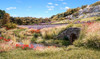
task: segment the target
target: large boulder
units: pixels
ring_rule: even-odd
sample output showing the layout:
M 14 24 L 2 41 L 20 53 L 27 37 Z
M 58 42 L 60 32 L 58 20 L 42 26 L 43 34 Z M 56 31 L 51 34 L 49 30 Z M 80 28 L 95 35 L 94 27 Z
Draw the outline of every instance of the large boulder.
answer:
M 67 37 L 66 40 L 69 39 L 71 43 L 78 38 L 81 30 L 81 28 L 69 28 L 67 29 L 57 36 L 58 39 L 65 39 L 63 38 Z

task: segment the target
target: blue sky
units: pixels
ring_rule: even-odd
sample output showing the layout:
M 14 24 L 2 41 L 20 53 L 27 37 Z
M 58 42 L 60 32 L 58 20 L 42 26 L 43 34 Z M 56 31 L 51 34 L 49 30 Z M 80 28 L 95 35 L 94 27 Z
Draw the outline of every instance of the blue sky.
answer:
M 28 17 L 26 16 L 35 17 L 49 17 L 56 14 L 64 12 L 69 8 L 73 8 L 80 7 L 80 6 L 88 4 L 88 5 L 93 3 L 99 0 L 1 0 L 0 3 L 0 9 L 4 10 L 12 16 L 18 17 L 16 16 L 21 17 Z

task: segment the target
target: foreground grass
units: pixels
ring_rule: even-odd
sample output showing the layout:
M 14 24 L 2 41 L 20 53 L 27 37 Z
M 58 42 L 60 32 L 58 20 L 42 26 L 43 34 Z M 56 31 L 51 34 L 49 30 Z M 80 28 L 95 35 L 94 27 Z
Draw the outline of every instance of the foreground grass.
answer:
M 8 52 L 6 52 L 0 53 L 0 59 L 100 59 L 100 50 L 90 49 L 82 48 L 78 48 L 74 47 L 74 49 L 72 46 L 71 48 L 67 48 L 69 49 L 65 48 L 62 50 L 54 52 L 55 51 L 51 52 L 53 51 L 49 52 L 50 51 L 46 52 L 40 51 L 28 50 L 24 50 L 18 49 Z

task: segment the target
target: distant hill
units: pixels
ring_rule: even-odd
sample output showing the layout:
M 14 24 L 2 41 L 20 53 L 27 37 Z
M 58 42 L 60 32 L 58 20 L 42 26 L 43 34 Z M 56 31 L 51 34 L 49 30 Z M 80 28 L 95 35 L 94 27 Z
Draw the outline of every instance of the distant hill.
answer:
M 100 16 L 100 1 L 99 1 L 97 2 L 96 2 L 90 5 L 83 5 L 83 6 L 71 9 L 68 9 L 66 12 L 60 13 L 56 15 L 51 16 L 51 18 L 49 18 L 53 21 L 56 21 L 68 19 L 71 19 L 84 18 L 96 16 Z

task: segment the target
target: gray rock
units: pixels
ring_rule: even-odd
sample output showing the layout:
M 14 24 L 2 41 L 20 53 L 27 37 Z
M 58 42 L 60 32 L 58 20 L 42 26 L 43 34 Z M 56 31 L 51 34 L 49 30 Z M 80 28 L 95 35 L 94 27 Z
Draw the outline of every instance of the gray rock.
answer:
M 74 19 L 85 18 L 89 17 L 100 16 L 100 5 L 95 6 L 91 7 L 88 5 L 86 8 L 82 9 L 79 10 L 78 15 L 78 16 L 71 15 L 67 16 L 65 17 L 69 19 Z

